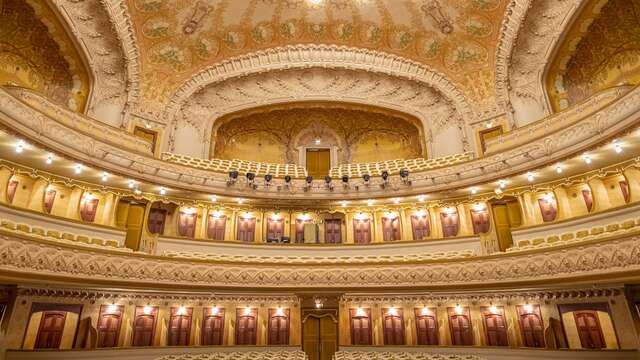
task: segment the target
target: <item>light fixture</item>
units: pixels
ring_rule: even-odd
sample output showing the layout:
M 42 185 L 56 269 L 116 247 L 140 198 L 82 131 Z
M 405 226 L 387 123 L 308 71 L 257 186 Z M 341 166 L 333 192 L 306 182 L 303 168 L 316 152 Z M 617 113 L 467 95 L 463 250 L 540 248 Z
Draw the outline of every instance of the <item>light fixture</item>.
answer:
M 22 153 L 24 150 L 25 145 L 26 145 L 24 141 L 22 140 L 18 140 L 15 146 L 15 151 L 18 153 Z
M 139 189 L 135 189 L 134 192 L 134 194 L 139 195 L 143 192 Z
M 387 212 L 385 215 L 388 219 L 393 220 L 397 218 L 399 216 L 396 213 L 392 212 Z
M 219 313 L 220 312 L 218 307 L 214 305 L 210 310 L 210 315 L 213 316 L 217 316 Z
M 146 129 L 150 129 L 151 127 L 152 126 L 148 123 L 145 123 L 145 127 Z
M 476 187 L 472 187 L 470 190 L 472 194 L 477 194 L 478 190 Z
M 134 188 L 136 183 L 134 180 L 129 180 L 128 183 L 128 187 L 130 188 Z
M 529 182 L 533 182 L 535 180 L 535 176 L 532 172 L 528 172 L 527 175 L 527 179 Z
M 400 203 L 400 199 L 399 198 L 395 198 L 393 201 L 393 203 L 397 205 L 398 204 Z
M 507 185 L 507 184 L 506 180 L 500 180 L 499 182 L 499 186 L 501 189 L 505 189 Z
M 159 191 L 159 194 L 162 195 L 166 195 L 167 191 L 167 189 L 163 187 L 161 187 Z
M 273 213 L 270 218 L 272 219 L 270 220 L 276 221 L 281 219 L 281 217 L 279 213 L 277 212 L 275 213 Z
M 102 172 L 101 179 L 102 182 L 106 182 L 108 180 L 109 174 L 106 172 Z
M 428 307 L 424 306 L 421 310 L 421 314 L 422 316 L 426 316 L 430 315 L 431 312 L 430 311 Z
M 190 207 L 184 209 L 181 211 L 185 214 L 190 215 L 195 213 L 197 211 L 194 208 Z
M 363 214 L 365 213 L 360 212 L 355 215 L 355 219 L 361 221 L 367 219 L 367 215 Z
M 421 209 L 420 210 L 416 210 L 414 213 L 414 215 L 418 217 L 422 217 L 426 216 L 426 214 L 425 210 Z
M 487 129 L 491 128 L 493 126 L 492 122 L 487 122 L 485 125 Z
M 394 307 L 390 307 L 387 312 L 388 315 L 393 316 L 398 316 L 398 312 L 396 308 Z
M 112 304 L 107 306 L 106 313 L 110 314 L 114 314 L 118 312 L 118 306 L 114 304 Z
M 450 215 L 456 213 L 456 211 L 455 207 L 446 207 L 444 210 L 445 213 Z
M 49 165 L 53 163 L 53 154 L 48 154 L 45 161 L 46 164 Z
M 323 0 L 308 0 L 310 4 L 311 3 L 313 5 L 319 5 L 321 4 Z
M 530 313 L 529 314 L 533 312 L 533 306 L 531 304 L 525 303 L 527 304 L 523 305 L 523 309 L 526 313 Z
M 75 174 L 80 174 L 82 172 L 83 168 L 82 164 L 79 164 L 79 163 L 74 166 L 74 170 Z
M 373 206 L 374 202 L 374 200 L 370 199 L 368 201 L 367 199 L 367 204 L 369 207 Z
M 347 207 L 348 202 L 346 201 L 342 201 L 341 203 L 341 207 Z
M 494 189 L 494 192 L 498 195 L 502 194 L 503 192 L 503 190 L 499 187 L 498 187 Z
M 215 210 L 212 214 L 213 218 L 218 219 L 222 216 L 222 212 L 218 210 Z
M 286 317 L 285 312 L 284 314 L 284 309 L 281 307 L 277 307 L 275 314 L 276 317 Z
M 152 313 L 153 309 L 152 307 L 147 305 L 143 307 L 143 313 L 146 315 L 150 315 Z
M 244 199 L 239 198 L 238 200 L 237 198 L 237 203 L 241 205 L 244 203 Z
M 592 163 L 592 159 L 590 155 L 588 154 L 584 154 L 582 157 L 583 161 L 587 164 L 591 164 Z
M 244 316 L 250 316 L 252 312 L 252 309 L 249 307 L 245 307 L 243 313 Z
M 473 209 L 476 211 L 480 212 L 486 210 L 487 208 L 485 204 L 483 203 L 478 202 L 473 205 Z
M 419 195 L 418 197 L 418 201 L 420 202 L 424 202 L 425 200 L 425 196 L 423 195 Z
M 497 314 L 499 313 L 498 309 L 495 305 L 491 305 L 489 309 L 489 312 L 492 314 Z
M 362 307 L 358 307 L 356 310 L 355 315 L 355 317 L 359 318 L 363 318 L 368 316 L 367 315 L 365 311 Z
M 217 197 L 216 195 L 213 195 L 210 197 L 210 201 L 213 202 L 217 202 Z
M 552 202 L 554 199 L 554 197 L 552 193 L 550 192 L 548 192 L 543 195 L 543 199 L 547 202 Z
M 243 219 L 250 219 L 252 218 L 252 214 L 249 212 L 244 212 L 242 216 Z
M 561 173 L 563 172 L 563 168 L 561 164 L 557 164 L 556 167 L 556 173 L 560 174 Z
M 315 140 L 315 144 L 318 145 L 321 143 L 321 139 L 320 138 L 316 138 Z
M 623 149 L 622 145 L 617 139 L 613 141 L 614 148 L 615 152 L 619 154 L 622 153 Z
M 181 316 L 186 315 L 187 311 L 186 307 L 182 306 L 180 306 L 177 311 L 177 315 Z
M 463 308 L 458 304 L 456 304 L 454 310 L 456 314 L 461 315 L 463 314 Z

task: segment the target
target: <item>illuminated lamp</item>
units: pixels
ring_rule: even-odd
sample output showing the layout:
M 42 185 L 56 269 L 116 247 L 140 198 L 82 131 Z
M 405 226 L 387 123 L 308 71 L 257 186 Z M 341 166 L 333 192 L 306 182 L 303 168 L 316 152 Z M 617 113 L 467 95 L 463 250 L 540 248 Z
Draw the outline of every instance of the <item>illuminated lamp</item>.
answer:
M 354 318 L 365 318 L 368 316 L 362 307 L 358 307 L 356 310 Z
M 187 311 L 186 307 L 182 306 L 180 306 L 177 311 L 177 315 L 181 316 L 186 315 Z
M 489 309 L 489 312 L 492 314 L 499 314 L 498 308 L 495 305 L 491 305 Z
M 24 151 L 25 143 L 23 140 L 19 140 L 16 144 L 15 147 L 15 151 L 18 153 L 22 153 Z
M 152 313 L 153 309 L 152 307 L 147 305 L 143 307 L 143 313 L 146 315 L 150 315 Z
M 422 316 L 426 316 L 430 315 L 431 312 L 430 312 L 429 308 L 425 306 L 421 310 L 421 314 Z
M 387 312 L 388 315 L 391 316 L 398 316 L 398 312 L 396 308 L 394 307 L 390 307 Z
M 218 307 L 214 305 L 210 310 L 210 315 L 213 316 L 218 316 L 220 312 Z
M 463 313 L 463 308 L 458 304 L 457 303 L 454 309 L 455 313 L 458 315 L 462 315 Z
M 243 313 L 244 316 L 250 316 L 252 311 L 250 307 L 245 307 Z
M 108 306 L 106 310 L 106 313 L 110 314 L 114 314 L 118 312 L 118 306 L 114 304 L 112 304 Z
M 285 312 L 284 314 L 284 309 L 282 307 L 278 307 L 275 312 L 274 317 L 286 317 Z
M 527 303 L 523 306 L 523 310 L 527 313 L 529 314 L 533 313 L 533 306 Z

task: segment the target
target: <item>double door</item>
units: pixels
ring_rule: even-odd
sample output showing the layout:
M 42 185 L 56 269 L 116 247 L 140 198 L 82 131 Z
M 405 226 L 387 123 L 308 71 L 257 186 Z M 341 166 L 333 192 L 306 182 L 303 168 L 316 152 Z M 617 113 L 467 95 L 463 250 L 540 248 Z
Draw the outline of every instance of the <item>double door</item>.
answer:
M 337 350 L 338 325 L 331 316 L 321 314 L 317 315 L 314 314 L 307 317 L 303 325 L 303 349 L 307 355 L 309 360 L 331 360 L 334 354 Z

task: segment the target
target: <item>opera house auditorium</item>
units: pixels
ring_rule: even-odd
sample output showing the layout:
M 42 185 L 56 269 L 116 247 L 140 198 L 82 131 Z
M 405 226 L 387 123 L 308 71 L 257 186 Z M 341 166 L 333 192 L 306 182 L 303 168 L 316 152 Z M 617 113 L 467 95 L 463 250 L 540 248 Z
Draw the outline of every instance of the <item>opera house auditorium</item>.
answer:
M 0 360 L 640 360 L 640 0 L 0 0 Z

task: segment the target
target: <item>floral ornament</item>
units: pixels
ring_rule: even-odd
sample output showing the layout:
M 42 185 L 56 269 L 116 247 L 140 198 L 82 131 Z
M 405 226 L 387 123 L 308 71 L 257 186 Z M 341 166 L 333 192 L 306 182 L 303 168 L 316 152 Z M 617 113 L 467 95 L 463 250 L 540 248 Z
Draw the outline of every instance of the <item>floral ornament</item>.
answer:
M 263 44 L 271 42 L 273 38 L 273 33 L 274 33 L 272 28 L 269 24 L 265 22 L 258 25 L 252 29 L 251 33 L 251 37 L 255 42 L 259 44 Z
M 163 5 L 163 1 L 161 0 L 137 0 L 135 3 L 137 8 L 143 11 L 148 12 L 152 12 L 159 11 L 162 9 Z
M 488 36 L 491 32 L 491 25 L 490 21 L 484 18 L 478 16 L 474 16 L 467 19 L 464 24 L 465 31 L 470 35 L 478 37 L 483 37 Z
M 204 60 L 208 59 L 217 55 L 219 51 L 219 41 L 214 38 L 205 39 L 207 38 L 202 38 L 197 40 L 193 47 L 193 50 L 198 57 Z
M 230 30 L 225 33 L 223 39 L 224 44 L 229 48 L 233 50 L 238 50 L 244 47 L 245 43 L 245 37 L 240 31 Z
M 389 46 L 396 50 L 403 50 L 410 46 L 413 40 L 414 40 L 414 36 L 411 32 L 406 29 L 394 29 L 391 33 L 389 37 Z
M 362 41 L 368 44 L 376 44 L 382 39 L 383 35 L 383 31 L 377 24 L 369 23 L 371 24 L 364 25 L 361 31 L 361 35 Z
M 489 11 L 496 9 L 499 5 L 500 1 L 498 0 L 469 0 L 467 3 L 469 7 L 476 10 Z
M 354 33 L 354 25 L 350 23 L 342 22 L 335 27 L 335 36 L 336 36 L 338 40 L 346 41 L 351 39 L 353 37 Z
M 460 71 L 474 64 L 479 64 L 485 61 L 487 57 L 487 51 L 480 46 L 474 43 L 463 43 L 450 49 L 445 58 L 445 64 L 451 71 Z
M 146 22 L 143 26 L 143 33 L 146 37 L 151 38 L 157 38 L 168 37 L 169 33 L 170 24 L 163 19 L 159 19 L 155 18 L 156 19 L 151 19 Z
M 416 43 L 417 51 L 420 57 L 428 59 L 432 59 L 438 56 L 441 51 L 443 47 L 443 43 L 439 39 L 434 36 L 436 34 L 427 34 L 419 39 Z
M 190 57 L 180 48 L 170 43 L 162 43 L 153 48 L 151 52 L 150 59 L 153 62 L 157 64 L 166 64 L 170 66 L 175 70 L 182 71 L 190 65 Z
M 308 31 L 311 36 L 315 38 L 319 38 L 323 36 L 326 31 L 326 24 L 324 23 L 312 23 L 308 25 Z
M 298 25 L 296 20 L 292 19 L 284 22 L 280 25 L 280 34 L 283 38 L 288 39 L 292 39 L 297 36 L 298 32 Z

